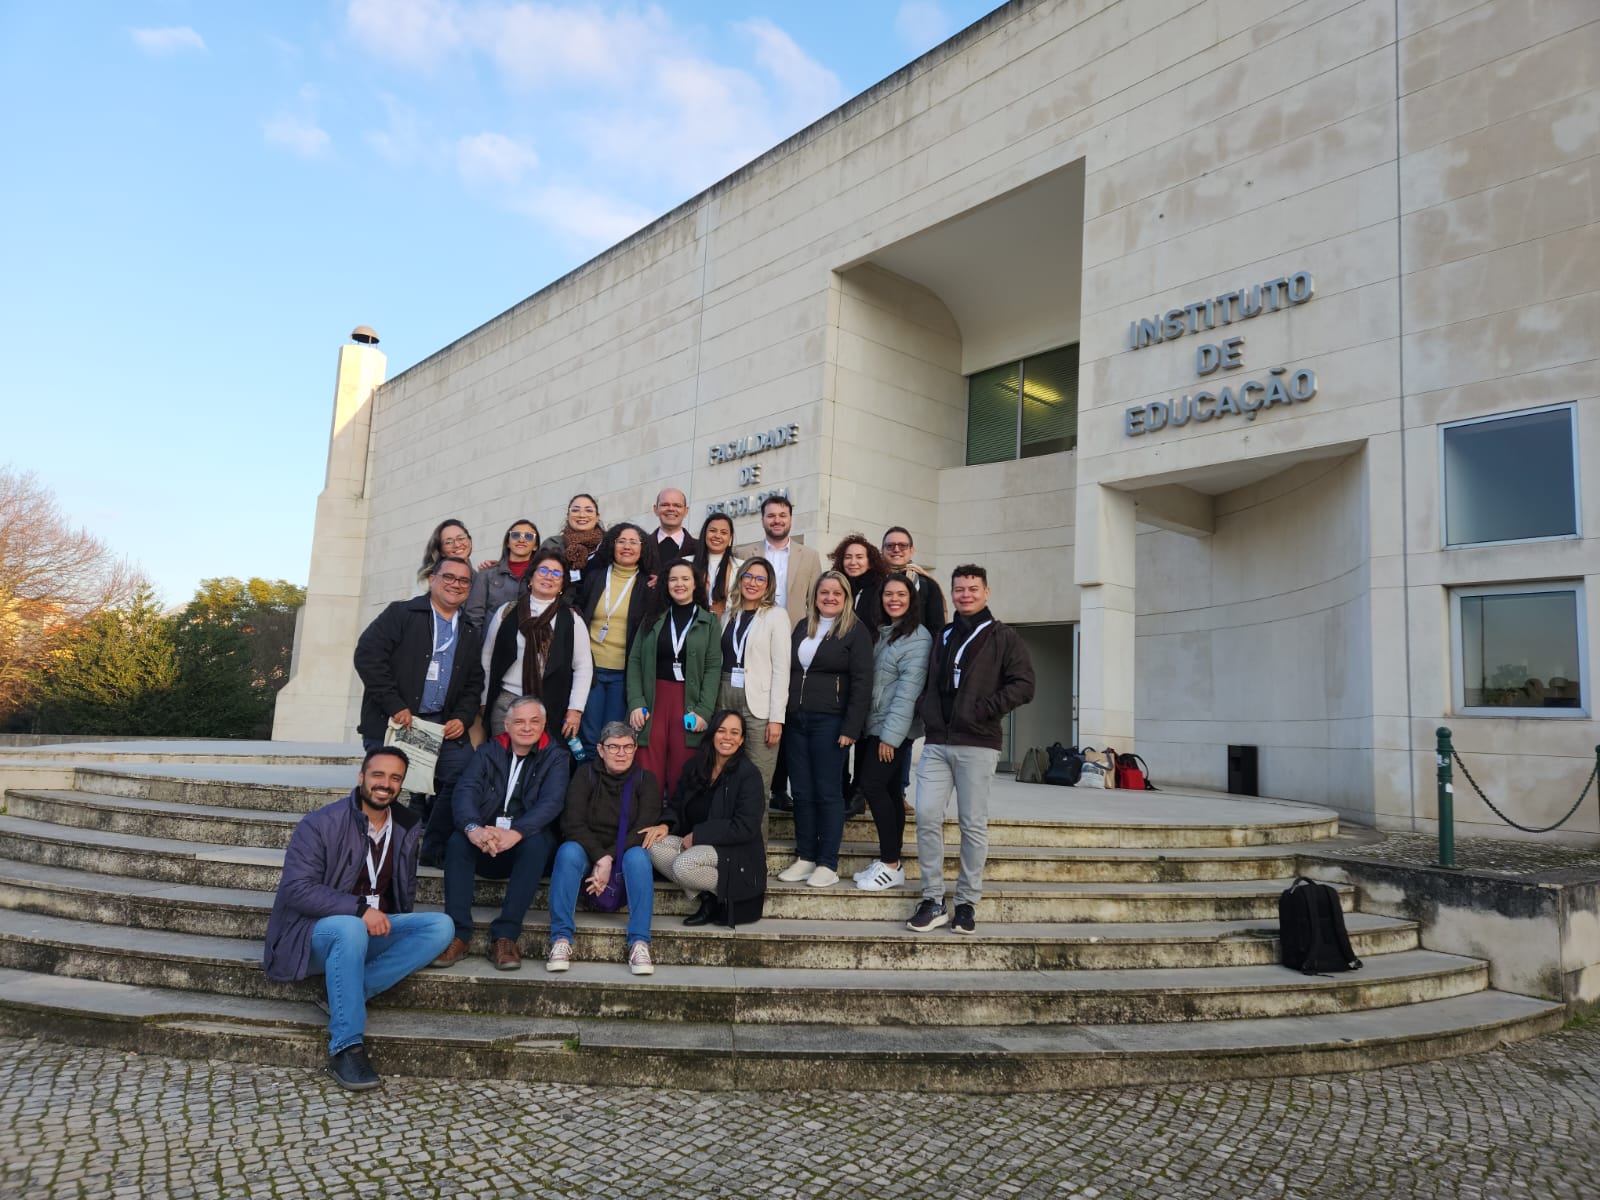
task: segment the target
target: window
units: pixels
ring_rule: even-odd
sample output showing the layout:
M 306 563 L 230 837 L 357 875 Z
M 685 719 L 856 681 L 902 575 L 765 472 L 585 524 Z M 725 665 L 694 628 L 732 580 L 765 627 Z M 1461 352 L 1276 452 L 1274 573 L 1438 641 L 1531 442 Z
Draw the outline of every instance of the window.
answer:
M 1442 447 L 1445 541 L 1447 547 L 1568 537 L 1578 534 L 1574 412 L 1571 405 L 1457 423 L 1441 427 Z
M 1585 609 L 1582 583 L 1530 583 L 1454 589 L 1451 594 L 1453 641 L 1454 701 L 1456 712 L 1508 716 L 1582 716 L 1587 714 Z
M 1078 393 L 1078 348 L 1076 344 L 969 376 L 969 404 L 966 463 L 970 465 L 1013 460 L 1075 449 Z

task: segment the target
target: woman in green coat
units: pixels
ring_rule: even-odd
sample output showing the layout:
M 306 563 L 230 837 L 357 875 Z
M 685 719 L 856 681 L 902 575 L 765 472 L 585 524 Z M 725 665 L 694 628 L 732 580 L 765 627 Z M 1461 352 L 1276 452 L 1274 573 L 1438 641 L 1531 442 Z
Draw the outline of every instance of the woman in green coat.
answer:
M 683 769 L 709 729 L 710 717 L 716 708 L 722 665 L 719 625 L 706 600 L 704 575 L 689 561 L 675 562 L 662 576 L 653 605 L 655 615 L 647 617 L 627 656 L 626 686 L 631 725 L 639 734 L 639 762 L 660 782 L 664 795 L 672 795 Z

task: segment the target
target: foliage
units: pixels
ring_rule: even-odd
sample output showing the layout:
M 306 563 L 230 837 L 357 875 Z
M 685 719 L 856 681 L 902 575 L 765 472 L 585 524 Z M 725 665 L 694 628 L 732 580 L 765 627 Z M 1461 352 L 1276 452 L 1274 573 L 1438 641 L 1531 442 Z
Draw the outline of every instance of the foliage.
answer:
M 167 732 L 167 698 L 179 681 L 179 658 L 170 623 L 162 614 L 149 586 L 140 586 L 126 606 L 94 613 L 52 650 L 40 696 L 39 723 L 43 731 L 93 734 L 156 735 Z

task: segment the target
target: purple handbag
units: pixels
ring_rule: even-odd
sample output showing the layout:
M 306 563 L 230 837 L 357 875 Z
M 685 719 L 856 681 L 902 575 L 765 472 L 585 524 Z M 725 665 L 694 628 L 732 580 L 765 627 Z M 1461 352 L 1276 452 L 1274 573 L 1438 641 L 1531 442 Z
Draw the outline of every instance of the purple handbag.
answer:
M 586 910 L 610 913 L 619 911 L 626 902 L 626 894 L 622 866 L 622 862 L 628 829 L 634 779 L 632 775 L 624 784 L 616 850 L 614 854 L 613 868 L 606 887 L 596 896 L 580 889 L 580 902 Z

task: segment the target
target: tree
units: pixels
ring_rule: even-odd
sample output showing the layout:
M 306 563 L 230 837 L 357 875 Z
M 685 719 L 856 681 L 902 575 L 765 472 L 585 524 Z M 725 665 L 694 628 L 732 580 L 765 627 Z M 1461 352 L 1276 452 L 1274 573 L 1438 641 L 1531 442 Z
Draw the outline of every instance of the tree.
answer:
M 245 582 L 229 576 L 202 580 L 194 598 L 179 617 L 179 627 L 199 638 L 204 634 L 208 654 L 223 654 L 226 633 L 242 639 L 248 651 L 245 671 L 257 714 L 251 727 L 225 736 L 269 736 L 274 698 L 289 677 L 297 612 L 305 604 L 305 588 L 282 580 L 270 581 L 254 577 Z
M 172 732 L 168 713 L 170 697 L 180 676 L 179 656 L 170 621 L 161 612 L 149 585 L 141 585 L 126 606 L 103 610 L 88 617 L 52 650 L 40 689 L 38 716 L 40 729 L 47 732 L 157 736 Z
M 82 529 L 74 529 L 61 514 L 53 495 L 31 474 L 0 465 L 0 723 L 27 706 L 39 684 L 41 672 L 53 652 L 88 619 L 110 607 L 128 601 L 143 580 L 101 542 Z

